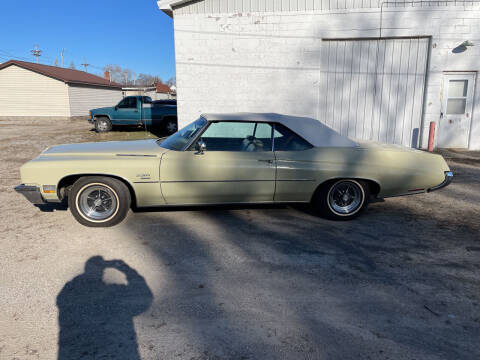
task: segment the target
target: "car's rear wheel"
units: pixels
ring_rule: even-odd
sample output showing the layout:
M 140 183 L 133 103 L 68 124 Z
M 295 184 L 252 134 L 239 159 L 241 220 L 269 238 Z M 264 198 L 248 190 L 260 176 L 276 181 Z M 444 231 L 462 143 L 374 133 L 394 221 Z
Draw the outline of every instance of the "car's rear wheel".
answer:
M 367 208 L 370 195 L 369 186 L 363 181 L 352 179 L 342 179 L 329 182 L 321 186 L 314 199 L 314 203 L 322 215 L 330 219 L 339 220 L 349 220 L 358 216 Z
M 68 202 L 70 210 L 77 221 L 83 225 L 91 227 L 110 227 L 118 224 L 126 217 L 131 203 L 131 198 L 129 190 L 124 183 L 116 179 L 107 177 L 83 177 L 76 181 L 69 194 Z
M 95 121 L 95 130 L 100 133 L 112 131 L 112 123 L 109 118 L 105 117 L 97 117 Z

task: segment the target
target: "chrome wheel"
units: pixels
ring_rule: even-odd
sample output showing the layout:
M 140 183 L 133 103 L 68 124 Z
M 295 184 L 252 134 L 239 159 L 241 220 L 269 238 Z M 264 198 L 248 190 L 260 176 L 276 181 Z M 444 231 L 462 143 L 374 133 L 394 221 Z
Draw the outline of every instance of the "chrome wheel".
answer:
M 365 199 L 365 194 L 362 187 L 358 182 L 351 180 L 343 180 L 334 184 L 330 189 L 328 196 L 328 204 L 331 210 L 338 215 L 351 215 L 361 209 Z
M 97 130 L 103 132 L 103 131 L 107 131 L 109 127 L 107 121 L 103 119 L 99 119 L 101 120 L 97 120 Z
M 169 121 L 166 125 L 166 129 L 169 134 L 172 134 L 176 132 L 177 130 L 177 126 L 176 122 L 172 121 Z
M 77 200 L 77 204 L 81 214 L 89 220 L 100 221 L 104 221 L 114 216 L 118 209 L 118 198 L 113 189 L 102 184 L 92 184 L 86 186 L 78 193 Z

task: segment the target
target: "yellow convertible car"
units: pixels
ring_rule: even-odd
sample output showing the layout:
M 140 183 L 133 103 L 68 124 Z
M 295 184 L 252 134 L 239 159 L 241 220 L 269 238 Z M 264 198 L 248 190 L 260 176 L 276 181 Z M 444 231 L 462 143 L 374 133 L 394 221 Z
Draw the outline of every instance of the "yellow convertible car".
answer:
M 131 207 L 147 207 L 214 204 L 291 203 L 311 202 L 324 216 L 333 219 L 351 219 L 357 216 L 367 207 L 370 197 L 380 198 L 429 192 L 439 189 L 449 184 L 453 175 L 442 156 L 402 147 L 355 141 L 343 136 L 315 119 L 271 114 L 238 113 L 234 114 L 207 114 L 166 139 L 117 142 L 89 143 L 54 146 L 45 150 L 36 158 L 21 167 L 22 184 L 14 189 L 36 205 L 67 200 L 73 216 L 83 225 L 95 227 L 113 226 L 123 220 Z

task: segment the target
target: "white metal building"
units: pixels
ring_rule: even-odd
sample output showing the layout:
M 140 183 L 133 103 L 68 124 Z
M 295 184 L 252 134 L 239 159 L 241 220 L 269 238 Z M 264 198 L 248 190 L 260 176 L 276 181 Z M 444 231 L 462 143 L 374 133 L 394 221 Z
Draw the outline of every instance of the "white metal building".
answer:
M 107 79 L 81 71 L 20 61 L 13 60 L 0 64 L 0 117 L 71 117 L 88 115 L 89 110 L 95 108 L 114 105 L 122 99 L 122 92 L 121 85 L 111 82 Z
M 480 149 L 480 91 L 477 73 L 480 69 L 480 1 L 307 0 L 158 0 L 159 8 L 174 18 L 179 125 L 185 125 L 203 112 L 275 112 L 316 118 L 351 138 L 374 140 L 414 147 L 427 147 L 429 122 L 437 123 L 437 147 Z

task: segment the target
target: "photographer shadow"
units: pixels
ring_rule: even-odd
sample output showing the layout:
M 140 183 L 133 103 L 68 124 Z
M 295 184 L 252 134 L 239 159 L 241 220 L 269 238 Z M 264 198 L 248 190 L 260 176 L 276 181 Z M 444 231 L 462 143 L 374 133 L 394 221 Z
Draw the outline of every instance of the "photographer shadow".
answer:
M 65 285 L 57 297 L 57 304 L 59 312 L 59 347 L 58 360 L 77 359 L 127 359 L 131 360 L 140 359 L 136 334 L 133 321 L 134 317 L 146 311 L 152 303 L 153 295 L 143 277 L 121 260 L 106 261 L 100 256 L 91 257 L 86 263 L 84 273 L 74 278 Z M 104 269 L 113 268 L 124 274 L 128 284 L 106 284 L 103 279 Z

